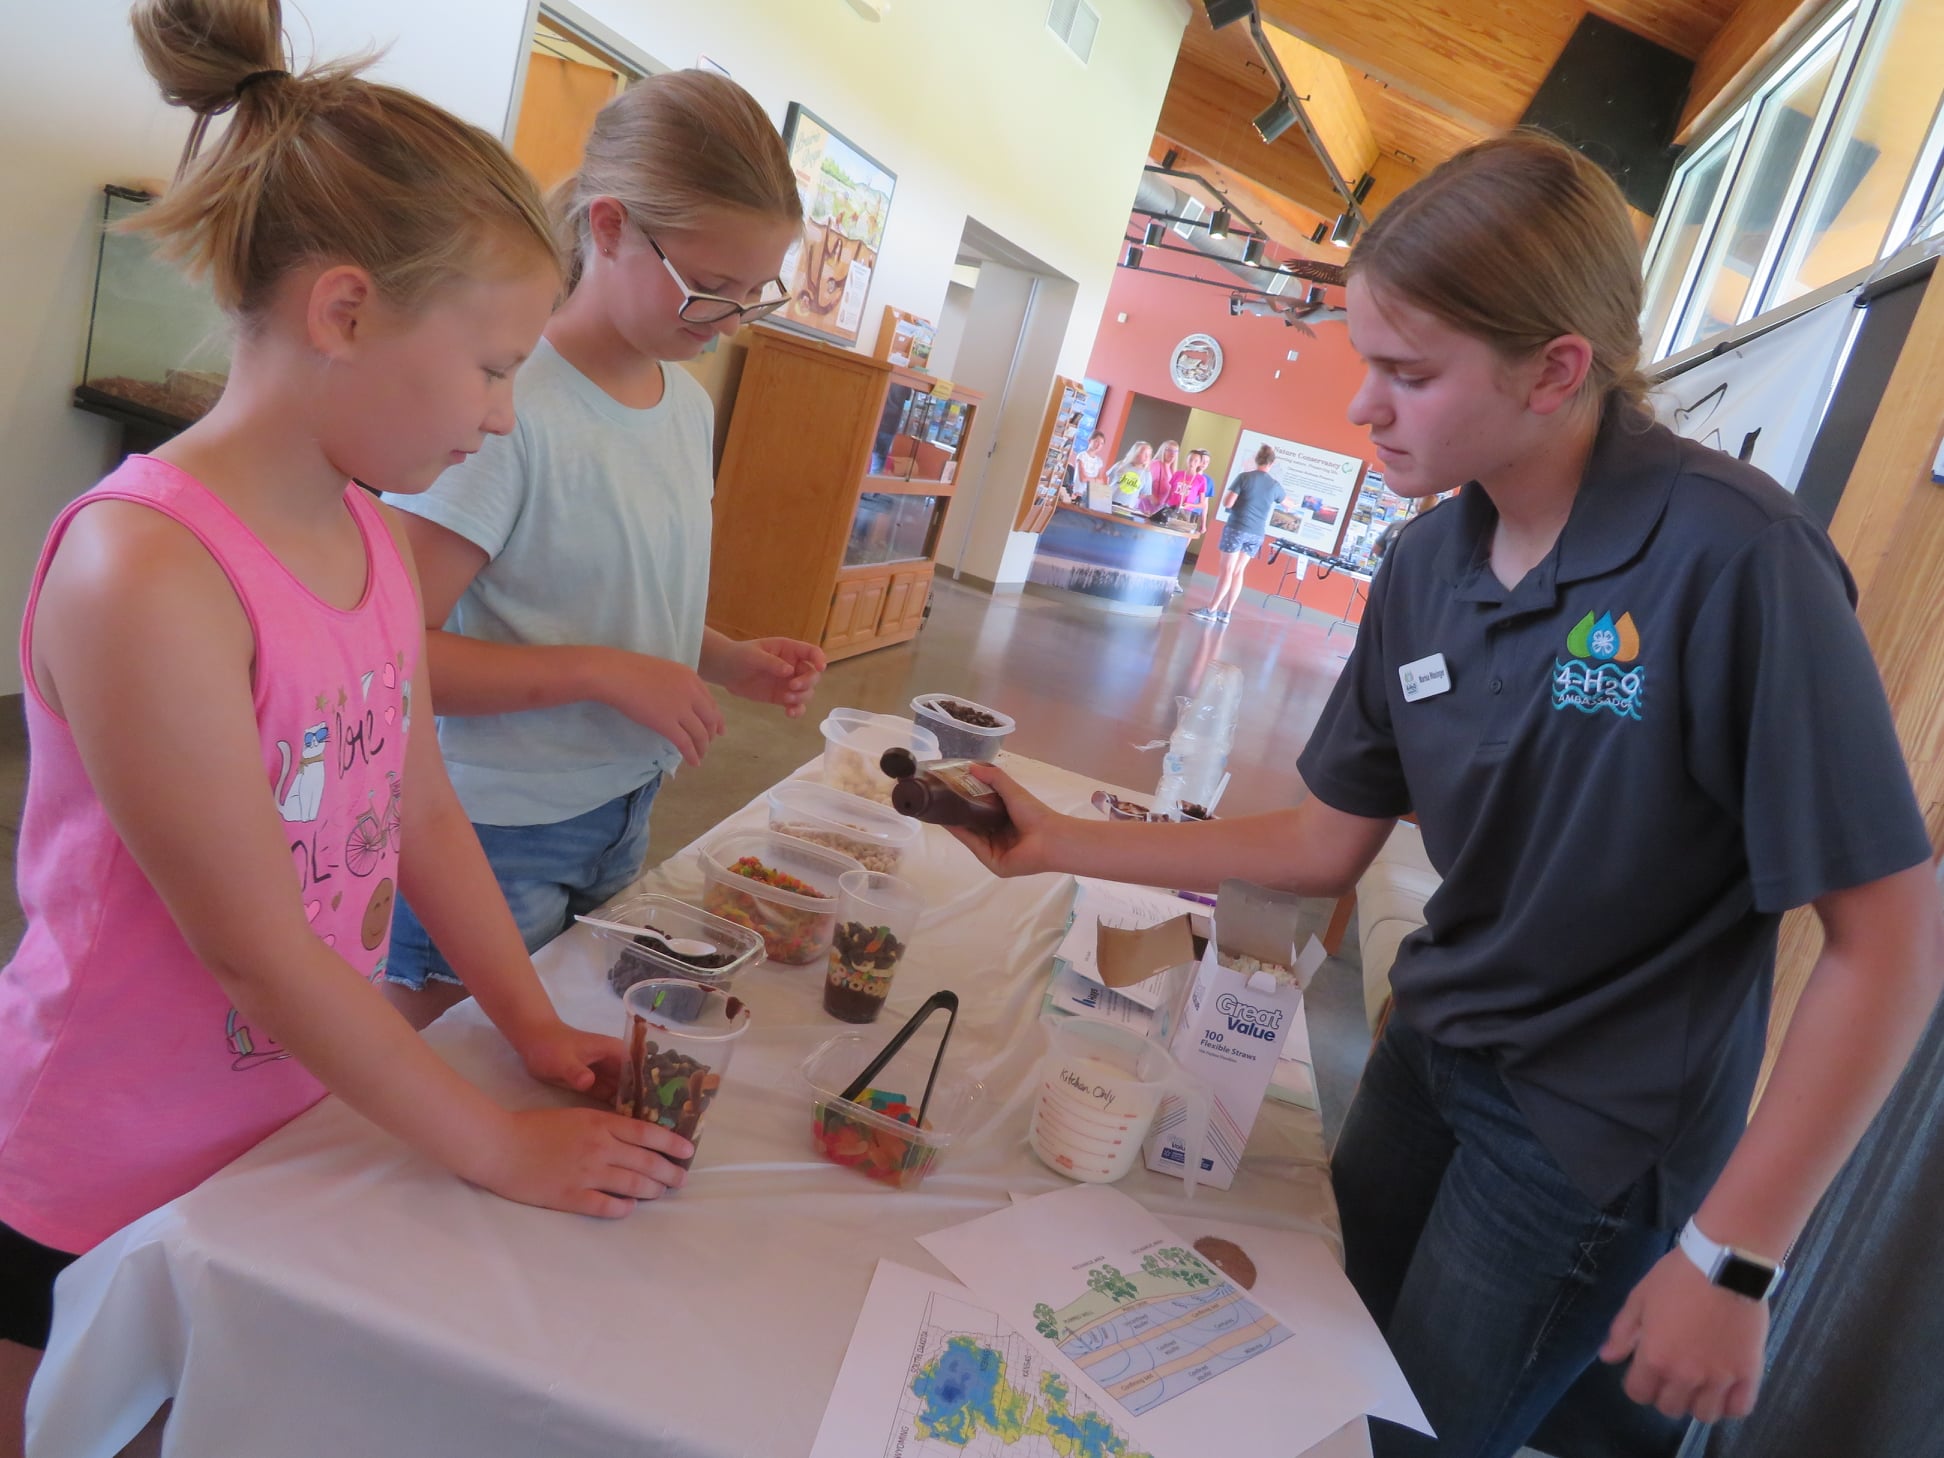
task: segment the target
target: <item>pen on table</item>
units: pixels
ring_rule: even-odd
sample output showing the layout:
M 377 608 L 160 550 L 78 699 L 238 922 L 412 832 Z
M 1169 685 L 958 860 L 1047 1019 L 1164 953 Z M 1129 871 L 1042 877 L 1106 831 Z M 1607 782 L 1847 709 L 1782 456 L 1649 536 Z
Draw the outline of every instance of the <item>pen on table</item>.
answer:
M 1177 890 L 1173 894 L 1181 899 L 1212 908 L 1216 907 L 1217 903 L 1215 898 L 1204 894 Z

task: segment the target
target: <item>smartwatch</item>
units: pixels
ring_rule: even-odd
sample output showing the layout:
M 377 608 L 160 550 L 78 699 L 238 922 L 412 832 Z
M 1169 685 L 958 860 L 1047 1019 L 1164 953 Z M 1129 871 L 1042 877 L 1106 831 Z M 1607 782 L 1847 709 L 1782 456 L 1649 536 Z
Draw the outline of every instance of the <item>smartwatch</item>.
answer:
M 1717 1243 L 1701 1232 L 1691 1218 L 1681 1231 L 1678 1242 L 1680 1250 L 1712 1284 L 1752 1300 L 1764 1301 L 1773 1293 L 1785 1274 L 1785 1267 L 1780 1263 L 1750 1252 Z

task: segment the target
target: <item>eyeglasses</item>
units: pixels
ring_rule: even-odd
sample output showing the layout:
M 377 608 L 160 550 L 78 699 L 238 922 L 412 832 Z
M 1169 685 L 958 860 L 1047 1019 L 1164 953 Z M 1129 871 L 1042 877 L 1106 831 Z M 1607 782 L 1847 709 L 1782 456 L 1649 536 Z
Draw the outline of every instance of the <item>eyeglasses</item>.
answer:
M 746 324 L 764 318 L 783 307 L 788 300 L 787 292 L 780 278 L 772 279 L 763 286 L 765 297 L 753 304 L 743 304 L 726 297 L 697 290 L 687 283 L 655 240 L 644 232 L 644 236 L 684 296 L 677 315 L 684 322 L 695 324 L 715 324 L 736 316 Z

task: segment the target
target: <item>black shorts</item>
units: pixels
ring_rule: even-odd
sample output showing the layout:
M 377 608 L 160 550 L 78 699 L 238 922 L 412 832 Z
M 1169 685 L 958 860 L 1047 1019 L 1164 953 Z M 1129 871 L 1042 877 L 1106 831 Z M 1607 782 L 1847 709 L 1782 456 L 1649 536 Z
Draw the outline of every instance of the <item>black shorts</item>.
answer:
M 51 1325 L 54 1283 L 59 1273 L 79 1257 L 75 1254 L 59 1251 L 36 1243 L 6 1225 L 0 1223 L 0 1338 L 36 1349 L 45 1349 Z
M 1223 554 L 1239 553 L 1252 558 L 1262 549 L 1266 534 L 1239 531 L 1233 524 L 1225 524 L 1219 548 Z

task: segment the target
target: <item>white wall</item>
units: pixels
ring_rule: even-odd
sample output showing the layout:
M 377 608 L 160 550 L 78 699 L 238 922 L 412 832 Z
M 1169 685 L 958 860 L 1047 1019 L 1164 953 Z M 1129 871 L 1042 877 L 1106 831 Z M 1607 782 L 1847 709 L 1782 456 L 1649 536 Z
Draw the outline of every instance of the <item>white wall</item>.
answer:
M 581 9 L 663 62 L 681 67 L 705 52 L 728 68 L 781 120 L 791 99 L 804 102 L 899 176 L 862 338 L 868 346 L 885 303 L 938 320 L 968 213 L 1078 282 L 1075 304 L 1057 353 L 1060 372 L 1082 375 L 1118 253 L 1118 244 L 1187 17 L 1186 0 L 1118 0 L 1106 6 L 1092 63 L 1083 69 L 1044 28 L 1045 0 L 900 0 L 878 25 L 859 19 L 846 0 L 581 0 Z M 141 68 L 128 33 L 126 0 L 70 0 L 58 6 L 12 6 L 7 47 L 0 54 L 0 132 L 8 159 L 0 221 L 0 457 L 0 624 L 18 623 L 40 539 L 59 508 L 100 476 L 111 456 L 113 428 L 68 404 L 81 365 L 102 183 L 168 176 L 187 130 L 187 114 L 165 107 Z M 390 48 L 374 74 L 417 91 L 496 132 L 502 131 L 524 33 L 526 0 L 306 0 L 284 12 L 298 47 L 329 56 L 381 44 Z M 19 690 L 17 662 L 0 655 L 0 693 Z
M 937 322 L 929 369 L 942 378 L 957 379 L 954 373 L 975 291 L 955 282 L 949 283 Z

